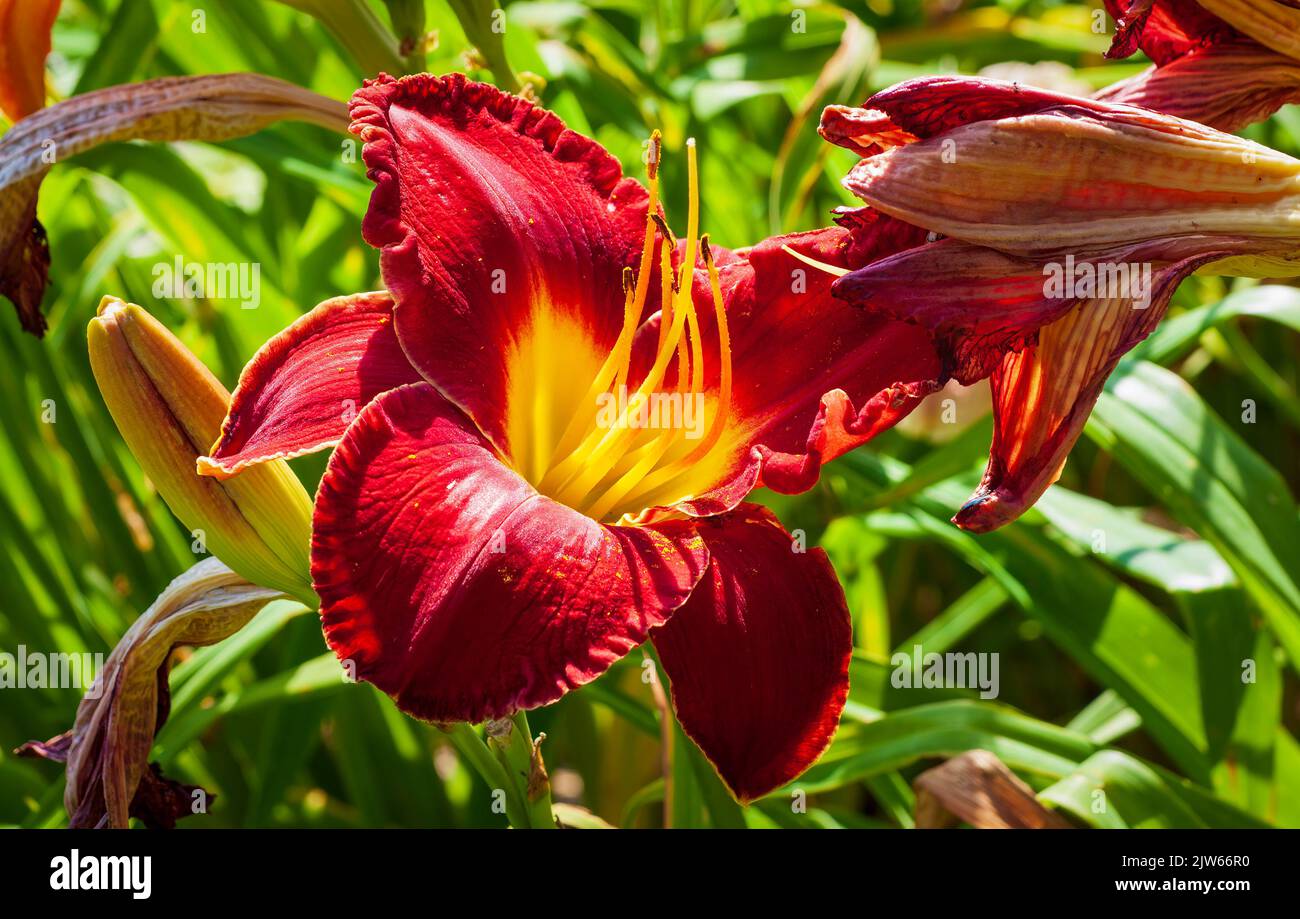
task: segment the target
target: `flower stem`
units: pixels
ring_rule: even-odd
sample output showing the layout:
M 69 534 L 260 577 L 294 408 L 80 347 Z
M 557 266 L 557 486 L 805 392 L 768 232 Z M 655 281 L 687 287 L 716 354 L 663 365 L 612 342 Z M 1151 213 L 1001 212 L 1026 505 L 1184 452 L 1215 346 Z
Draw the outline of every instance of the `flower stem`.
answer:
M 425 0 L 384 0 L 395 33 L 399 43 L 399 53 L 405 57 L 407 73 L 417 73 L 425 70 L 427 45 Z
M 465 763 L 475 770 L 493 792 L 500 790 L 504 793 L 507 819 L 512 826 L 521 827 L 528 825 L 528 812 L 524 798 L 509 778 L 505 769 L 479 733 L 470 724 L 458 722 L 442 728 Z
M 365 76 L 373 76 L 379 72 L 404 73 L 406 63 L 399 49 L 397 41 L 364 0 L 279 0 L 284 4 L 312 15 L 326 27 L 350 53 Z
M 449 5 L 470 42 L 474 44 L 498 86 L 508 92 L 517 93 L 521 88 L 520 80 L 508 62 L 504 45 L 504 26 L 503 13 L 495 0 L 447 0 Z
M 512 718 L 489 722 L 487 727 L 488 745 L 496 756 L 515 792 L 524 802 L 525 822 L 513 823 L 516 827 L 539 829 L 556 827 L 550 793 L 549 781 L 540 751 L 540 745 L 546 735 L 540 735 L 534 742 L 525 712 L 519 711 Z

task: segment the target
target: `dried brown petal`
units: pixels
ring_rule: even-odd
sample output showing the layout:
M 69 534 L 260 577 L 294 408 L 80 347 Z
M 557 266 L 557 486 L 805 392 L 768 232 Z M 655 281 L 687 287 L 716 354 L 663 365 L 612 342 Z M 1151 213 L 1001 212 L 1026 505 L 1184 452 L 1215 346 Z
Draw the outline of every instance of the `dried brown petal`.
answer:
M 0 254 L 0 293 L 15 302 L 24 330 L 41 337 L 47 325 L 39 307 L 48 278 L 49 256 L 42 230 L 35 216 L 40 183 L 53 164 L 105 143 L 127 140 L 171 141 L 180 140 L 221 140 L 248 135 L 280 120 L 301 120 L 342 132 L 347 128 L 346 105 L 273 77 L 244 73 L 187 77 L 170 77 L 111 87 L 70 98 L 19 121 L 0 140 Z
M 1069 828 L 1069 824 L 1054 812 L 1040 804 L 1032 790 L 993 754 L 982 750 L 971 750 L 921 774 L 914 783 L 917 792 L 916 823 L 918 828 L 941 828 L 959 820 L 981 829 L 1054 829 Z
M 249 583 L 214 557 L 202 561 L 174 580 L 132 626 L 111 653 L 89 694 L 80 703 L 72 731 L 46 742 L 25 744 L 20 752 L 57 761 L 66 758 L 68 778 L 64 801 L 73 828 L 126 827 L 130 816 L 136 816 L 148 826 L 172 827 L 178 817 L 189 814 L 195 787 L 168 780 L 146 762 L 156 733 L 166 719 L 170 703 L 168 679 L 172 651 L 179 646 L 212 645 L 239 630 L 267 603 L 282 596 L 279 592 Z

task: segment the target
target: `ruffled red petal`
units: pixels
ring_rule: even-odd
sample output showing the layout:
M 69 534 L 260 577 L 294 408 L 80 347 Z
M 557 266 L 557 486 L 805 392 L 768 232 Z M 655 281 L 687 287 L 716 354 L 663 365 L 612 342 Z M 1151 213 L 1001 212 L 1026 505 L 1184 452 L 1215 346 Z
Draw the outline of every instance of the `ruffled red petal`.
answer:
M 733 343 L 734 374 L 739 381 L 733 411 L 746 436 L 748 461 L 759 464 L 757 484 L 787 493 L 799 493 L 815 484 L 822 465 L 878 435 L 903 417 L 940 384 L 941 367 L 930 337 L 912 325 L 861 311 L 830 295 L 834 277 L 793 256 L 787 248 L 830 266 L 849 267 L 888 249 L 850 251 L 855 242 L 854 231 L 832 228 L 766 240 L 745 253 L 743 260 L 721 270 Z M 697 275 L 697 301 L 703 296 Z
M 351 103 L 352 131 L 364 140 L 363 156 L 376 187 L 362 228 L 366 241 L 380 249 L 385 282 L 397 302 L 396 328 L 409 359 L 439 390 L 471 417 L 505 455 L 510 455 L 508 413 L 530 411 L 530 405 L 511 406 L 522 390 L 510 388 L 510 374 L 526 374 L 527 354 L 520 358 L 521 344 L 539 336 L 578 338 L 603 361 L 623 326 L 623 270 L 639 263 L 648 203 L 647 193 L 637 181 L 622 176 L 620 163 L 596 142 L 566 129 L 559 117 L 524 100 L 455 74 L 442 77 L 423 74 L 396 80 L 383 75 L 357 92 Z
M 932 138 L 958 127 L 977 122 L 1024 115 L 1055 106 L 1077 106 L 1106 112 L 1106 107 L 1078 97 L 999 80 L 975 77 L 931 76 L 905 81 L 874 95 L 861 108 L 835 105 L 824 108 L 818 131 L 825 140 L 868 157 L 921 140 Z
M 474 424 L 426 382 L 386 392 L 367 406 L 336 448 L 318 492 L 313 528 L 312 567 L 327 642 L 352 673 L 390 694 L 404 711 L 431 721 L 476 721 L 546 704 L 599 675 L 683 604 L 707 567 L 708 549 L 689 521 L 669 521 L 645 528 L 603 526 L 541 495 L 508 468 Z
M 927 333 L 910 324 L 860 310 L 831 296 L 833 276 L 786 251 L 838 268 L 849 268 L 923 241 L 926 231 L 863 209 L 845 209 L 836 216 L 845 226 L 772 238 L 717 259 L 720 285 L 730 332 L 734 384 L 726 437 L 734 445 L 729 463 L 721 468 L 714 483 L 686 500 L 647 512 L 647 520 L 666 510 L 706 517 L 730 511 L 758 486 L 793 494 L 814 486 L 823 465 L 887 430 L 942 384 L 939 356 Z M 716 321 L 707 274 L 701 266 L 694 275 L 693 293 L 704 341 L 716 339 Z M 654 316 L 639 332 L 633 378 L 653 359 L 659 318 Z M 705 390 L 715 391 L 720 376 L 714 361 L 705 367 Z
M 224 479 L 249 465 L 273 459 L 298 456 L 334 445 L 364 406 L 381 393 L 422 379 L 405 357 L 392 327 L 392 299 L 385 291 L 339 297 L 325 301 L 267 342 L 242 372 L 220 435 L 208 457 L 199 457 L 199 473 Z
M 852 641 L 850 619 L 841 585 L 821 549 L 801 552 L 770 510 L 744 504 L 728 515 L 699 522 L 700 533 L 712 554 L 708 572 L 685 606 L 652 635 L 671 684 L 673 703 L 682 728 L 702 750 L 739 801 L 751 801 L 793 780 L 820 756 L 831 740 L 847 697 Z
M 1159 65 L 1164 65 L 1181 56 L 1212 43 L 1232 40 L 1241 34 L 1193 0 L 1104 0 L 1107 10 L 1118 25 L 1112 46 L 1105 56 L 1113 58 L 1128 57 L 1140 49 Z

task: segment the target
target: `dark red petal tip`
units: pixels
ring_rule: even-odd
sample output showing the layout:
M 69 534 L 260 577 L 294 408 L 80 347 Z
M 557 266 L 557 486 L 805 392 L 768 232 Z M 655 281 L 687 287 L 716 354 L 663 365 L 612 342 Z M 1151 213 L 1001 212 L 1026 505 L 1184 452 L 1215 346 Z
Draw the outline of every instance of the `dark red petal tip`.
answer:
M 208 457 L 199 457 L 199 473 L 225 479 L 247 466 L 277 458 L 290 458 L 332 446 L 363 407 L 380 393 L 421 379 L 405 357 L 393 328 L 393 303 L 386 291 L 338 297 L 324 302 L 267 342 L 242 372 L 219 438 Z
M 794 779 L 821 755 L 833 736 L 848 694 L 848 668 L 852 644 L 850 618 L 841 586 L 823 551 L 817 548 L 804 552 L 768 509 L 742 504 L 731 514 L 699 522 L 700 533 L 712 554 L 710 568 L 688 603 L 652 635 L 671 684 L 673 703 L 683 729 L 707 756 L 738 801 L 753 801 Z

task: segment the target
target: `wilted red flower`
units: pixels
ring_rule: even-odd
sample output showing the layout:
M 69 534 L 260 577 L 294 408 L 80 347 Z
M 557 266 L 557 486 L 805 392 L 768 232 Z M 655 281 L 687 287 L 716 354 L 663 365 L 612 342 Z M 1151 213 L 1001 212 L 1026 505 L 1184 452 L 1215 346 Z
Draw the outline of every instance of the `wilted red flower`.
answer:
M 1300 7 L 1278 0 L 1106 0 L 1106 7 L 1119 26 L 1109 57 L 1126 57 L 1141 49 L 1156 65 L 1134 78 L 1112 85 L 1096 95 L 1101 100 L 1139 105 L 1231 132 L 1268 117 L 1285 104 L 1300 101 Z
M 171 702 L 168 677 L 176 648 L 208 646 L 228 637 L 247 624 L 262 607 L 281 596 L 277 590 L 251 583 L 211 556 L 177 577 L 135 621 L 113 650 L 93 687 L 79 704 L 73 729 L 48 741 L 26 743 L 16 753 L 67 763 L 67 782 L 63 797 L 72 828 L 127 828 L 131 816 L 151 827 L 173 828 L 177 819 L 206 809 L 197 807 L 208 796 L 198 788 L 169 779 L 148 758 L 157 732 L 167 719 Z
M 1212 263 L 1215 273 L 1266 276 L 1296 275 L 1300 241 L 1293 217 L 1300 205 L 1300 161 L 1236 137 L 1159 113 L 982 79 L 938 77 L 910 81 L 874 96 L 860 109 L 829 107 L 822 117 L 822 136 L 865 156 L 844 180 L 844 185 L 881 213 L 936 233 L 936 241 L 869 264 L 835 281 L 834 294 L 885 315 L 916 322 L 932 331 L 949 372 L 964 384 L 991 376 L 995 425 L 989 464 L 979 490 L 953 519 L 965 529 L 988 531 L 1018 517 L 1055 481 L 1107 378 L 1122 356 L 1154 329 L 1181 280 Z
M 851 626 L 842 591 L 822 551 L 802 549 L 769 511 L 743 500 L 759 484 L 790 493 L 811 487 L 822 465 L 895 422 L 932 388 L 939 361 L 923 330 L 833 301 L 828 279 L 782 249 L 787 245 L 816 260 L 853 268 L 866 256 L 853 230 L 836 228 L 767 241 L 745 252 L 713 251 L 699 238 L 694 151 L 690 149 L 691 208 L 680 250 L 658 208 L 658 139 L 647 145 L 649 188 L 623 175 L 613 156 L 538 106 L 462 77 L 419 76 L 371 81 L 353 97 L 351 116 L 376 188 L 362 230 L 380 250 L 388 291 L 327 301 L 267 344 L 244 370 L 219 442 L 201 465 L 207 474 L 229 476 L 250 464 L 336 445 L 317 495 L 311 564 L 328 642 L 338 655 L 414 715 L 434 721 L 477 721 L 553 702 L 652 637 L 669 675 L 679 719 L 739 799 L 752 799 L 795 777 L 826 748 L 846 698 Z

